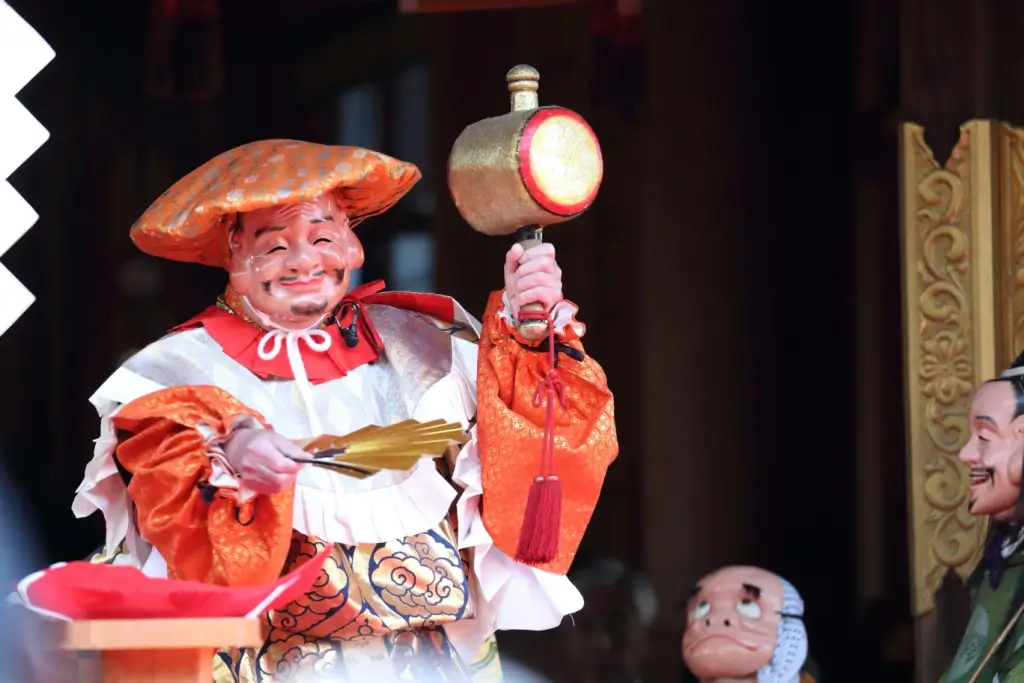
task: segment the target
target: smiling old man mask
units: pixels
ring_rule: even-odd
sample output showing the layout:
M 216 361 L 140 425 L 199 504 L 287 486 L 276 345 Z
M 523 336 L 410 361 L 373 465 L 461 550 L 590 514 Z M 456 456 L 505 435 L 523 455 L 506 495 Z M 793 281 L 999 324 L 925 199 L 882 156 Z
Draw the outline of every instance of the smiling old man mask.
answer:
M 364 258 L 362 246 L 348 224 L 348 219 L 332 193 L 327 193 L 305 202 L 263 208 L 241 214 L 230 234 L 230 284 L 241 298 L 247 314 L 258 319 L 268 327 L 288 329 L 306 329 L 316 324 L 338 304 L 348 289 L 351 271 L 362 266 Z

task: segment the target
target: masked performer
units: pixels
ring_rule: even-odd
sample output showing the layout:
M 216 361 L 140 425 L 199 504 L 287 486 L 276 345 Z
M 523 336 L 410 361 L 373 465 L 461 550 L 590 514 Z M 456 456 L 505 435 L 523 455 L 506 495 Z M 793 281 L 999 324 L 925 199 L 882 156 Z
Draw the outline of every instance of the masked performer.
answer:
M 790 583 L 770 572 L 756 567 L 726 567 L 706 576 L 696 586 L 688 603 L 687 624 L 682 643 L 683 658 L 688 668 L 703 683 L 814 683 L 814 678 L 807 669 L 808 641 L 803 619 L 803 600 Z
M 583 604 L 579 593 L 565 576 L 600 493 L 605 470 L 617 455 L 612 399 L 602 368 L 582 350 L 576 306 L 562 299 L 561 273 L 550 245 L 509 250 L 504 265 L 505 289 L 492 295 L 481 325 L 449 297 L 381 291 L 383 283 L 369 283 L 348 292 L 351 273 L 364 263 L 354 225 L 389 208 L 420 178 L 415 167 L 369 150 L 273 139 L 224 152 L 177 183 L 148 209 L 130 231 L 134 243 L 149 255 L 226 268 L 230 283 L 217 303 L 132 357 L 99 389 L 93 400 L 101 414 L 102 432 L 74 507 L 80 517 L 100 509 L 105 517 L 107 562 L 134 562 L 149 574 L 229 585 L 268 583 L 329 546 L 334 550 L 316 590 L 266 618 L 267 640 L 260 650 L 225 651 L 219 655 L 217 681 L 370 680 L 497 680 L 496 666 L 471 666 L 497 629 L 550 629 Z M 293 441 L 407 420 L 459 422 L 467 429 L 468 443 L 437 462 L 426 457 L 407 473 L 383 471 L 361 480 L 294 461 L 308 456 Z M 548 311 L 555 344 L 530 342 L 516 334 L 517 313 L 536 301 Z M 561 507 L 536 509 L 527 502 L 543 484 L 561 485 Z M 540 471 L 542 445 L 553 433 L 557 472 Z M 546 391 L 561 398 L 551 421 L 543 397 Z
M 943 683 L 1018 683 L 1024 681 L 1024 624 L 1020 618 L 1024 597 L 1024 528 L 1021 524 L 1021 477 L 1024 454 L 1024 354 L 1020 354 L 1011 368 L 999 377 L 980 386 L 973 397 L 970 414 L 970 438 L 958 456 L 970 473 L 969 510 L 971 514 L 988 516 L 991 521 L 991 532 L 981 563 L 969 581 L 973 602 L 972 614 L 956 655 L 942 679 Z

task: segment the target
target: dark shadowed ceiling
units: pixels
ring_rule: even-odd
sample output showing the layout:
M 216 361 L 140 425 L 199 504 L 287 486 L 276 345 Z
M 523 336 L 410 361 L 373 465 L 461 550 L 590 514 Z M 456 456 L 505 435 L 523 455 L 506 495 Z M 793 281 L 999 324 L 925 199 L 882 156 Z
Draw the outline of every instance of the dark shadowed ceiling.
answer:
M 147 44 L 151 39 L 151 18 L 153 9 L 176 0 L 105 0 L 101 3 L 76 0 L 8 0 L 10 5 L 37 29 L 54 48 L 58 59 L 72 59 L 76 69 L 91 90 L 116 97 L 126 96 L 125 83 L 142 83 L 148 66 Z M 398 0 L 205 0 L 218 3 L 221 16 L 219 32 L 229 68 L 251 50 L 260 50 L 265 54 L 294 54 L 317 49 L 340 33 L 357 30 L 368 23 L 384 20 L 397 13 Z M 187 53 L 192 47 L 187 37 L 177 49 Z
M 288 45 L 306 43 L 345 28 L 353 28 L 364 22 L 377 20 L 397 12 L 397 0 L 227 0 L 213 0 L 219 4 L 224 32 L 229 42 L 234 38 L 258 36 L 270 40 L 276 39 Z M 10 5 L 43 33 L 52 42 L 80 42 L 109 55 L 145 43 L 151 9 L 173 0 L 106 0 L 100 4 L 78 0 L 8 0 Z

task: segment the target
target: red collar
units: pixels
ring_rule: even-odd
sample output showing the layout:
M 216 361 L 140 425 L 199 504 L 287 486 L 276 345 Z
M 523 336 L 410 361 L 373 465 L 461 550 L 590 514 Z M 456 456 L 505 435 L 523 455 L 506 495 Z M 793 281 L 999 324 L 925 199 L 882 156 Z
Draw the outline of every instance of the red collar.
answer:
M 384 346 L 360 304 L 363 297 L 373 295 L 385 288 L 384 281 L 377 280 L 358 287 L 346 295 L 339 310 L 341 328 L 350 328 L 356 315 L 357 344 L 350 348 L 332 317 L 320 327 L 332 340 L 327 352 L 315 352 L 303 341 L 298 341 L 301 354 L 310 383 L 317 384 L 344 377 L 348 372 L 364 364 L 376 362 Z M 294 379 L 285 350 L 270 360 L 262 360 L 257 351 L 260 341 L 267 332 L 241 313 L 237 295 L 229 288 L 224 297 L 228 310 L 216 305 L 208 308 L 195 317 L 171 330 L 175 332 L 202 326 L 221 347 L 228 356 L 261 378 Z

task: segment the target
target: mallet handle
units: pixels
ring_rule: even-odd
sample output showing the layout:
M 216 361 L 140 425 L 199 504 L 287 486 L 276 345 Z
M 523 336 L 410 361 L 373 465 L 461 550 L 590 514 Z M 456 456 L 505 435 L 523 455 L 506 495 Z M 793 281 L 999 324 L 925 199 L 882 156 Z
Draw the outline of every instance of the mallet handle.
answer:
M 518 323 L 517 332 L 524 338 L 531 341 L 539 341 L 547 337 L 549 333 L 549 328 L 546 320 L 525 320 Z M 541 227 L 534 225 L 519 227 L 515 234 L 516 240 L 526 251 L 543 243 L 543 233 Z M 521 311 L 539 311 L 544 312 L 543 304 L 537 302 L 527 304 L 521 307 Z

